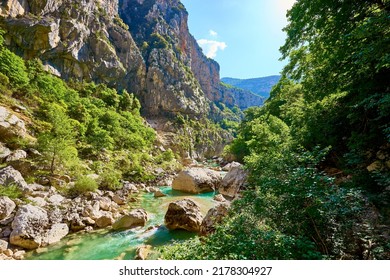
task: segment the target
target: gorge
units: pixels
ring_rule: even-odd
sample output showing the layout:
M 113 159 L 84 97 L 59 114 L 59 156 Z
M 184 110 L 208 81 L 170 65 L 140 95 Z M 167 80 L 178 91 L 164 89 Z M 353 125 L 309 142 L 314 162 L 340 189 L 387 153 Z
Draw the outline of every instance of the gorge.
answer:
M 180 0 L 5 0 L 0 4 L 0 259 L 189 259 L 194 260 L 305 259 L 389 259 L 390 216 L 389 71 L 388 29 L 389 9 L 388 1 L 296 1 L 287 13 L 286 40 L 279 52 L 287 63 L 279 76 L 267 77 L 265 86 L 258 86 L 259 79 L 220 79 L 218 62 L 206 57 L 187 27 L 188 13 Z

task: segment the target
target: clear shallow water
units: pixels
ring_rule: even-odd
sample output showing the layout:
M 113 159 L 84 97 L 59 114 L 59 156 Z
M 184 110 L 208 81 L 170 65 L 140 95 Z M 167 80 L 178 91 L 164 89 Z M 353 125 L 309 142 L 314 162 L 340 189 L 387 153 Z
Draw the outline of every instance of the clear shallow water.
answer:
M 155 198 L 153 193 L 141 194 L 139 202 L 130 204 L 131 208 L 143 208 L 147 211 L 149 219 L 145 227 L 122 231 L 101 230 L 88 233 L 76 233 L 68 236 L 56 244 L 30 252 L 26 257 L 32 260 L 89 260 L 112 259 L 134 259 L 136 248 L 143 244 L 151 245 L 155 247 L 170 243 L 174 240 L 184 240 L 192 237 L 196 234 L 181 230 L 170 231 L 163 226 L 165 214 L 168 208 L 170 202 L 186 198 L 190 198 L 197 202 L 201 208 L 202 215 L 205 215 L 209 209 L 215 205 L 215 202 L 211 199 L 215 196 L 213 192 L 196 195 L 191 195 L 178 191 L 172 190 L 171 187 L 162 187 L 161 191 L 168 196 L 159 198 Z

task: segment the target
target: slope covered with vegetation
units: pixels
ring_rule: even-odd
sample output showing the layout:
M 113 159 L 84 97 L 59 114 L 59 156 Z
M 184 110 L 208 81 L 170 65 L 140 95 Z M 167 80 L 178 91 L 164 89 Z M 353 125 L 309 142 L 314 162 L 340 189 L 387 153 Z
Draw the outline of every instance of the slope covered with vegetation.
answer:
M 6 107 L 22 104 L 25 109 L 24 115 L 29 119 L 29 127 L 33 138 L 29 140 L 20 138 L 6 139 L 6 144 L 14 149 L 22 149 L 35 148 L 40 152 L 40 156 L 31 163 L 35 168 L 29 168 L 32 173 L 28 174 L 32 181 L 36 180 L 40 175 L 67 175 L 82 181 L 85 175 L 94 173 L 100 175 L 99 186 L 108 189 L 115 189 L 120 186 L 119 179 L 130 179 L 134 181 L 144 181 L 153 179 L 156 166 L 162 166 L 168 170 L 178 167 L 172 150 L 162 151 L 154 148 L 156 137 L 154 130 L 148 126 L 140 114 L 140 103 L 135 97 L 124 90 L 121 94 L 103 84 L 72 82 L 67 83 L 43 70 L 43 67 L 39 60 L 25 61 L 4 47 L 0 35 L 0 104 Z M 85 191 L 90 190 L 87 186 Z
M 299 0 L 288 13 L 287 39 L 281 50 L 283 58 L 289 58 L 280 81 L 271 92 L 271 97 L 263 108 L 249 109 L 239 129 L 239 134 L 228 150 L 239 160 L 244 162 L 250 173 L 250 185 L 241 199 L 235 201 L 228 217 L 217 229 L 215 233 L 207 237 L 169 247 L 164 252 L 165 258 L 184 259 L 389 259 L 390 244 L 389 239 L 390 134 L 389 125 L 390 100 L 389 89 L 389 25 L 390 1 L 365 1 Z

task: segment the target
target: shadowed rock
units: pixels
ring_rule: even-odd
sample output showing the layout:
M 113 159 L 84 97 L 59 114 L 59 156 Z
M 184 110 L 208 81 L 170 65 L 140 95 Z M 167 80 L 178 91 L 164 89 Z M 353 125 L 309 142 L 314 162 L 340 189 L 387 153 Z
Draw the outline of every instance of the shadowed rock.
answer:
M 193 232 L 199 232 L 201 223 L 203 218 L 202 214 L 201 214 L 199 205 L 191 199 L 184 199 L 170 203 L 166 214 L 164 219 L 166 227 L 171 230 L 178 229 L 182 229 Z
M 240 190 L 245 184 L 247 179 L 247 172 L 241 167 L 243 166 L 236 166 L 231 168 L 229 172 L 226 174 L 221 183 L 219 189 L 219 193 L 227 197 L 234 198 Z

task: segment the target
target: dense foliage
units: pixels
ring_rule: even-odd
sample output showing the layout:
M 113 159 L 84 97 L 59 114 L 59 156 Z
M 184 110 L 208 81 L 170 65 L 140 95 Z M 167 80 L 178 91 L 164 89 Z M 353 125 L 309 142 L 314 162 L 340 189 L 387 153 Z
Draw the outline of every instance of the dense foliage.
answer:
M 341 259 L 389 259 L 390 243 L 388 239 L 390 170 L 389 161 L 390 139 L 389 128 L 390 96 L 389 91 L 390 1 L 370 1 L 298 0 L 288 13 L 287 40 L 281 50 L 283 57 L 289 60 L 282 77 L 271 93 L 271 97 L 264 107 L 248 109 L 237 137 L 227 150 L 245 164 L 250 174 L 250 187 L 244 192 L 242 198 L 234 202 L 229 215 L 213 235 L 165 248 L 163 254 L 165 258 L 184 259 Z

